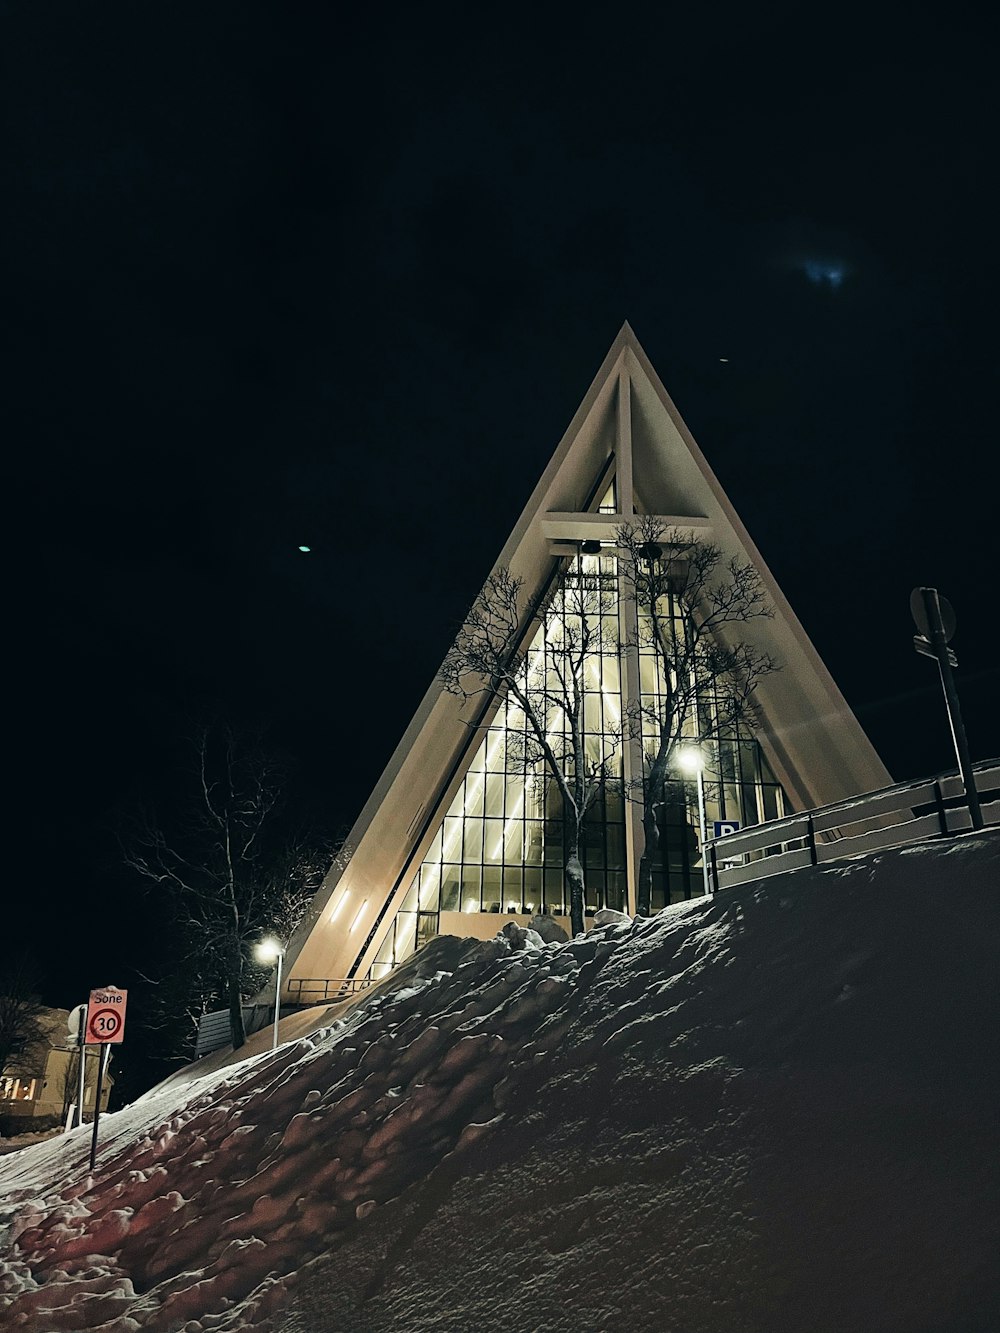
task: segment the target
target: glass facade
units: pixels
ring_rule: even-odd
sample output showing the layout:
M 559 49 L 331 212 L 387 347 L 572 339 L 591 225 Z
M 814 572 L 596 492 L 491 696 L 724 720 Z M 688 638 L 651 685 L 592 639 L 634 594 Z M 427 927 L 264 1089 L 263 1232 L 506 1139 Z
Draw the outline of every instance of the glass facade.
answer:
M 699 691 L 696 707 L 684 721 L 682 743 L 696 747 L 702 755 L 706 829 L 710 837 L 716 820 L 737 821 L 744 827 L 780 817 L 792 812 L 757 740 L 744 728 L 742 732 L 719 725 L 719 702 L 710 683 Z M 656 909 L 703 893 L 700 823 L 696 778 L 683 775 L 677 768 L 652 798 L 658 810 L 659 847 L 652 850 L 651 909 Z M 665 688 L 661 658 L 652 646 L 647 628 L 640 617 L 639 671 L 642 706 L 642 747 L 647 771 L 657 748 L 658 732 L 655 720 Z M 670 597 L 666 611 L 679 641 L 690 632 L 683 614 Z
M 510 698 L 503 702 L 482 738 L 422 862 L 410 882 L 370 972 L 377 979 L 439 932 L 440 912 L 489 913 L 499 917 L 543 911 L 563 917 L 569 913 L 564 867 L 570 829 L 557 783 L 540 758 L 523 710 Z M 585 682 L 585 745 L 589 760 L 606 764 L 606 778 L 585 819 L 579 855 L 585 870 L 587 916 L 604 906 L 627 911 L 625 796 L 622 769 L 622 659 L 618 570 L 612 554 L 567 557 L 545 625 L 537 631 L 527 651 L 528 690 L 537 696 L 559 662 L 560 637 L 585 613 L 598 649 L 587 659 Z M 715 737 L 714 701 L 710 691 L 699 698 L 697 712 L 685 727 L 693 743 L 703 736 L 704 779 L 708 833 L 715 819 L 738 819 L 743 826 L 786 813 L 783 795 L 755 739 L 730 735 Z M 702 893 L 697 782 L 678 775 L 665 783 L 658 800 L 659 847 L 653 850 L 652 909 Z M 639 649 L 639 674 L 643 705 L 654 704 L 664 685 L 653 649 Z M 566 741 L 566 718 L 550 706 L 546 717 L 547 735 L 557 748 Z M 616 513 L 614 487 L 600 500 L 599 513 Z M 655 729 L 644 722 L 643 751 L 655 752 Z M 671 607 L 677 634 L 686 632 L 682 617 Z
M 568 913 L 564 868 L 571 830 L 558 784 L 539 757 L 526 716 L 514 700 L 506 700 L 492 721 L 409 889 L 374 965 L 373 975 L 379 976 L 437 933 L 439 911 L 563 915 Z M 538 704 L 545 678 L 549 683 L 560 660 L 560 638 L 586 615 L 596 650 L 587 658 L 584 685 L 584 746 L 589 761 L 604 766 L 607 776 L 585 816 L 579 852 L 585 871 L 587 914 L 606 906 L 622 910 L 626 904 L 625 817 L 621 765 L 622 718 L 617 575 L 613 558 L 581 555 L 568 562 L 544 626 L 538 630 L 527 652 L 528 694 Z M 557 707 L 547 707 L 547 738 L 558 751 L 568 745 L 566 718 Z

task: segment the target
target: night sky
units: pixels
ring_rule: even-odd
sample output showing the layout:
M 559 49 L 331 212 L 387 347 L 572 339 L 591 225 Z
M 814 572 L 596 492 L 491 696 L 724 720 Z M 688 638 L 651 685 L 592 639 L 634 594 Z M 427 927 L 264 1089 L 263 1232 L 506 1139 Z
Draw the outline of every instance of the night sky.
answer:
M 959 683 L 975 758 L 1000 754 L 997 653 L 995 35 L 947 15 L 925 27 L 913 8 L 856 25 L 834 12 L 785 19 L 753 7 L 606 11 L 554 21 L 497 8 L 470 25 L 469 10 L 249 4 L 74 4 L 3 5 L 3 401 L 10 587 L 7 936 L 40 958 L 49 1003 L 75 1004 L 92 984 L 128 984 L 150 956 L 151 904 L 118 866 L 113 831 L 119 810 L 137 797 L 170 807 L 180 739 L 199 715 L 262 721 L 297 764 L 293 795 L 335 830 L 353 822 L 622 322 L 628 319 L 831 671 L 896 778 L 923 776 L 954 763 L 934 666 L 912 652 L 908 597 L 915 584 L 936 584 L 958 610 Z

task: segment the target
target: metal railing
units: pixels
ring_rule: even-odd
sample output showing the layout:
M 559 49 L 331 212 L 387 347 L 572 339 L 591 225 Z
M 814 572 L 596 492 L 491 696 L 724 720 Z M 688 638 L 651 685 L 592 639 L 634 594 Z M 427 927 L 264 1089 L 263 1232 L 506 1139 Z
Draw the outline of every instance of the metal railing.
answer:
M 803 813 L 749 827 L 734 834 L 706 840 L 710 885 L 714 892 L 790 870 L 934 837 L 952 836 L 972 827 L 960 777 L 955 771 L 924 780 L 900 784 Z M 290 978 L 283 991 L 282 1005 L 303 1007 L 346 1000 L 376 984 L 372 978 Z M 1000 825 L 1000 758 L 973 766 L 986 826 Z
M 288 980 L 283 992 L 282 1003 L 306 1006 L 340 1001 L 368 988 L 373 984 L 372 978 L 303 978 L 293 977 Z
M 950 836 L 971 829 L 971 820 L 960 775 L 953 771 L 925 780 L 901 784 L 706 841 L 711 886 L 714 892 L 782 872 L 929 838 Z M 995 759 L 973 766 L 985 825 L 1000 825 L 1000 760 Z

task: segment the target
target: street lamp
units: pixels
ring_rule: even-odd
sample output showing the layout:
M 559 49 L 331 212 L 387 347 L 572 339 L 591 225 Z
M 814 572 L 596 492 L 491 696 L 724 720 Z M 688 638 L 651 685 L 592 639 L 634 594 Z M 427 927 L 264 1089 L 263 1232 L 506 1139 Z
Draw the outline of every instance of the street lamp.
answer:
M 686 746 L 679 750 L 677 757 L 678 764 L 684 772 L 696 775 L 699 812 L 701 853 L 703 876 L 704 895 L 709 897 L 709 882 L 706 850 L 707 832 L 704 780 L 705 757 L 701 749 L 696 746 Z
M 280 997 L 282 977 L 282 965 L 285 951 L 283 946 L 272 936 L 268 936 L 257 945 L 255 953 L 258 960 L 265 964 L 276 962 L 276 984 L 273 1027 L 272 1051 L 278 1048 L 278 1031 L 280 1012 Z

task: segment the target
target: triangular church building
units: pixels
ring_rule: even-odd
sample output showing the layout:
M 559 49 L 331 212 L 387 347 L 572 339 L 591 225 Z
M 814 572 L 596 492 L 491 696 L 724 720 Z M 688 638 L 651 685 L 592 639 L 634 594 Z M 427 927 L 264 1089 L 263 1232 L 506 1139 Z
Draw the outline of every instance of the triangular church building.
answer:
M 717 744 L 704 772 L 708 819 L 754 824 L 889 785 L 888 773 L 816 652 L 627 323 L 618 336 L 497 559 L 534 592 L 551 586 L 573 562 L 588 561 L 604 576 L 615 577 L 614 536 L 621 524 L 637 514 L 657 515 L 666 526 L 701 535 L 759 570 L 775 614 L 740 627 L 740 635 L 770 653 L 782 669 L 761 679 L 757 692 L 759 719 L 754 736 Z M 544 782 L 529 778 L 508 744 L 505 700 L 462 702 L 433 681 L 348 839 L 349 858 L 329 874 L 288 948 L 284 1002 L 317 1003 L 334 995 L 345 979 L 378 979 L 438 933 L 490 937 L 510 918 L 525 922 L 537 912 L 566 916 L 562 822 Z M 621 748 L 622 779 L 590 812 L 584 845 L 588 917 L 604 906 L 634 912 L 642 817 L 639 801 L 622 795 L 641 773 L 642 749 L 626 741 Z M 653 908 L 702 893 L 699 824 L 692 784 L 680 782 L 664 797 L 660 847 L 654 868 Z M 614 647 L 595 673 L 591 726 L 612 728 L 647 685 L 640 656 Z

